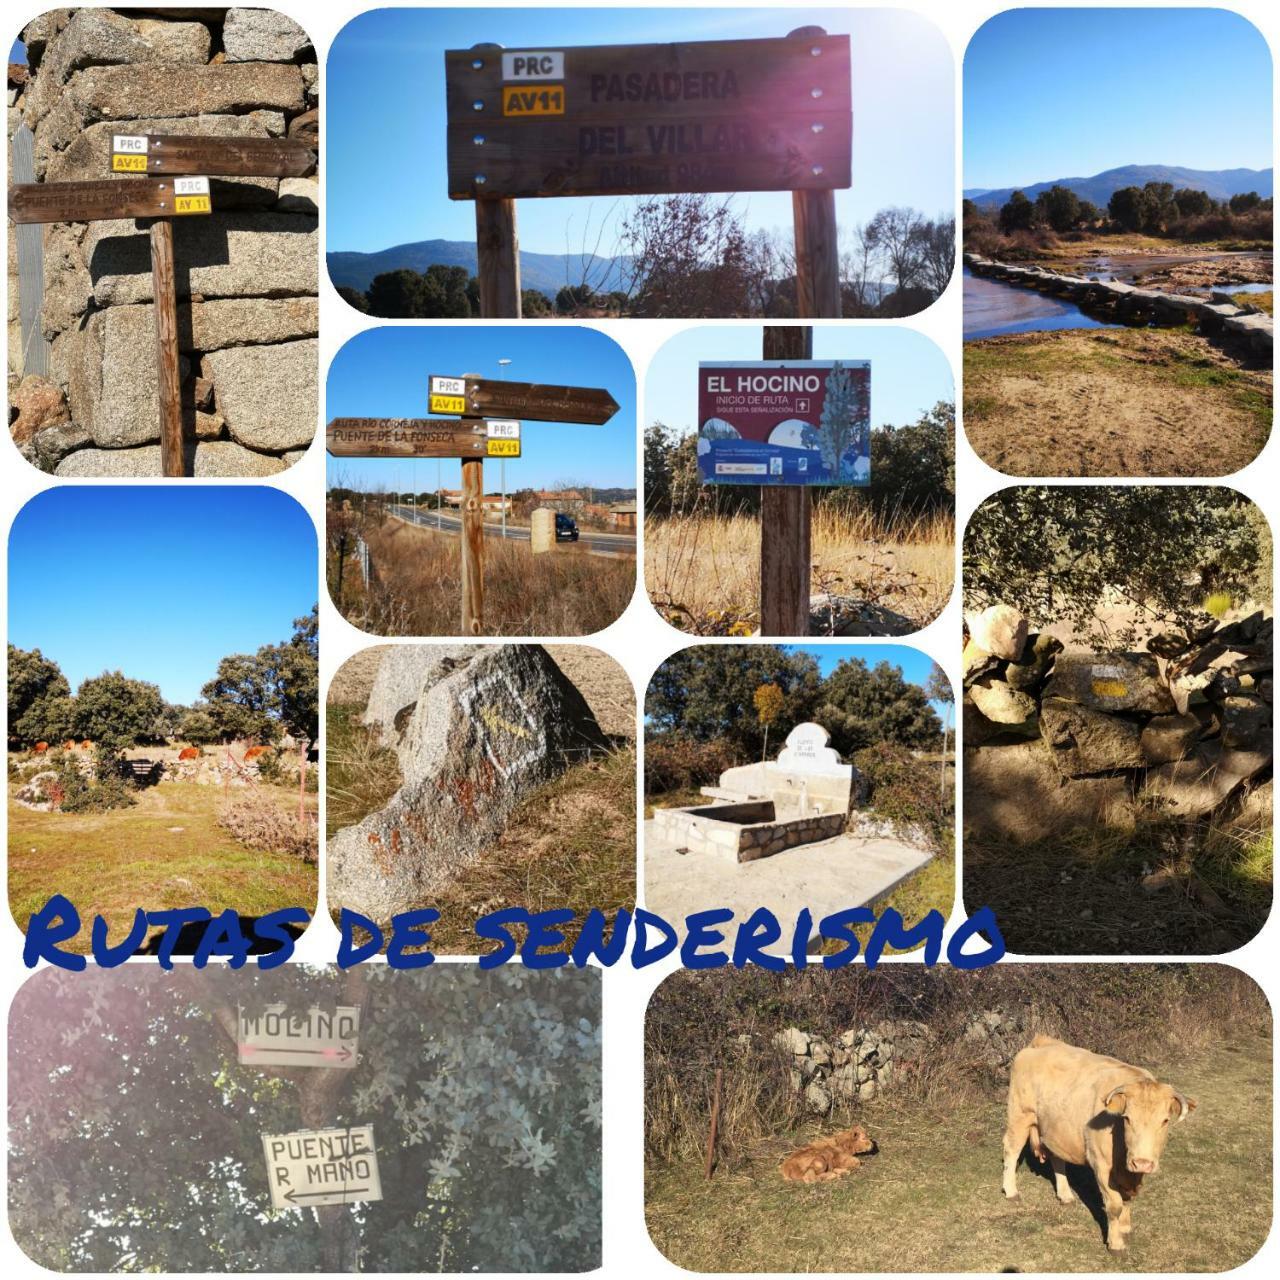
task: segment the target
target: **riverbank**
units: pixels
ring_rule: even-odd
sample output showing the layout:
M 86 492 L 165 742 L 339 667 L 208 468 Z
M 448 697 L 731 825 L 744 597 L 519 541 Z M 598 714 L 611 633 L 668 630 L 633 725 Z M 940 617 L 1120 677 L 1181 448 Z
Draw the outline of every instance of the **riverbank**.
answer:
M 1175 477 L 1228 475 L 1249 463 L 1263 447 L 1271 430 L 1272 378 L 1270 366 L 1234 349 L 1227 350 L 1185 328 L 1111 328 L 1107 329 L 1040 331 L 972 340 L 964 345 L 964 427 L 973 449 L 991 466 L 1013 476 Z

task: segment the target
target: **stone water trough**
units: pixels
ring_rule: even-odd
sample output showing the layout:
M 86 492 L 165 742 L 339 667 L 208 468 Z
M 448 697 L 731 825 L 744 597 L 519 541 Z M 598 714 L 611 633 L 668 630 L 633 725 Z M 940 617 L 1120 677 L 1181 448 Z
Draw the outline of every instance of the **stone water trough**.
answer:
M 716 803 L 654 811 L 655 829 L 681 852 L 714 855 L 738 863 L 774 856 L 796 847 L 836 837 L 844 831 L 860 775 L 828 745 L 830 734 L 820 725 L 805 722 L 791 731 L 777 760 L 730 769 L 721 775 L 719 786 L 701 789 Z

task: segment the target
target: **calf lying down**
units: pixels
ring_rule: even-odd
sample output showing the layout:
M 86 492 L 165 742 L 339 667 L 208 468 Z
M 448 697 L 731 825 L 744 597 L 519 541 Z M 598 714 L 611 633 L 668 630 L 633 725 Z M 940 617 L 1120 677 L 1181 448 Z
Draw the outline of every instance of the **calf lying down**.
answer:
M 792 1153 L 781 1162 L 780 1171 L 783 1180 L 808 1183 L 838 1179 L 860 1167 L 859 1155 L 876 1151 L 875 1144 L 860 1125 L 809 1144 Z

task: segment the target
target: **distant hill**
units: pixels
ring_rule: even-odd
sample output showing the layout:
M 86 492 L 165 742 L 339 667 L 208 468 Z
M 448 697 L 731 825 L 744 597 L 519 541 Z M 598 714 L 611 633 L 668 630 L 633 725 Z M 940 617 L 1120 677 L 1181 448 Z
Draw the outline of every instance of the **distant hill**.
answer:
M 330 277 L 335 287 L 347 286 L 366 293 L 374 277 L 382 273 L 402 269 L 424 272 L 430 265 L 461 266 L 474 275 L 477 270 L 477 248 L 473 242 L 429 240 L 396 246 L 372 253 L 350 251 L 328 253 L 327 260 Z M 626 289 L 629 282 L 631 258 L 605 258 L 587 254 L 553 254 L 535 253 L 521 250 L 520 258 L 522 288 L 538 290 L 553 299 L 562 287 L 588 281 L 600 292 Z
M 1202 190 L 1215 200 L 1227 200 L 1230 196 L 1255 191 L 1264 198 L 1273 195 L 1273 169 L 1240 169 L 1204 171 L 1171 166 L 1149 165 L 1131 165 L 1105 171 L 1088 178 L 1071 177 L 1015 188 L 964 190 L 964 197 L 984 206 L 1000 206 L 1006 203 L 1015 189 L 1021 189 L 1031 201 L 1055 185 L 1067 187 L 1080 197 L 1104 209 L 1114 191 L 1130 186 L 1143 186 L 1148 182 L 1169 182 L 1175 187 Z

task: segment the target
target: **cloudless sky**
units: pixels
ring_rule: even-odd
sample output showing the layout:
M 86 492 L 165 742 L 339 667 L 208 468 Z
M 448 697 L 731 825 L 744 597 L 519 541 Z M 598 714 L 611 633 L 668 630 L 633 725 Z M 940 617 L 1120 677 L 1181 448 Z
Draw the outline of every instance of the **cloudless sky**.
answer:
M 964 188 L 1023 186 L 1065 177 L 1083 177 L 1130 164 L 1179 166 L 1197 169 L 1266 168 L 1272 165 L 1272 64 L 1265 38 L 1243 17 L 1220 9 L 1117 9 L 1092 7 L 1069 9 L 1017 8 L 993 16 L 970 40 L 964 64 Z
M 331 364 L 327 384 L 326 421 L 338 417 L 428 417 L 428 376 L 472 373 L 497 380 L 503 375 L 497 360 L 510 358 L 505 374 L 507 381 L 595 387 L 607 389 L 621 408 L 603 427 L 526 421 L 522 428 L 522 457 L 506 461 L 507 493 L 523 488 L 545 489 L 565 480 L 606 488 L 636 487 L 636 399 L 634 375 L 628 357 L 610 337 L 585 327 L 543 326 L 380 327 L 358 334 L 341 348 Z M 329 486 L 423 492 L 436 489 L 437 460 L 327 458 Z M 460 488 L 461 466 L 456 459 L 440 463 L 441 480 L 445 488 Z M 494 493 L 499 489 L 499 468 L 495 461 L 485 467 L 485 490 Z
M 35 496 L 16 516 L 9 539 L 9 642 L 24 650 L 37 649 L 60 665 L 74 692 L 85 678 L 120 669 L 129 677 L 158 684 L 167 701 L 186 705 L 195 700 L 223 657 L 289 639 L 294 619 L 309 613 L 317 599 L 317 542 L 311 519 L 294 499 L 272 488 L 230 486 L 112 486 L 57 487 Z
M 939 401 L 954 399 L 954 383 L 948 359 L 931 340 L 906 328 L 818 325 L 814 327 L 814 360 L 871 360 L 871 425 L 907 425 Z M 759 326 L 707 326 L 683 331 L 667 341 L 651 360 L 646 380 L 645 427 L 658 421 L 684 435 L 697 429 L 697 364 L 719 360 L 750 361 L 760 359 L 762 335 Z
M 951 212 L 954 201 L 953 58 L 942 33 L 927 19 L 911 12 L 880 9 L 405 9 L 377 9 L 357 16 L 335 37 L 326 68 L 327 248 L 331 251 L 371 251 L 428 239 L 475 241 L 473 202 L 448 200 L 445 157 L 446 111 L 443 52 L 489 41 L 510 48 L 774 37 L 808 24 L 851 37 L 854 132 L 852 189 L 836 192 L 837 215 L 843 228 L 866 220 L 884 205 L 910 205 L 930 216 Z M 626 199 L 578 197 L 520 200 L 518 214 L 520 243 L 523 250 L 559 254 L 594 248 L 602 220 L 609 220 L 601 252 L 610 253 Z M 792 227 L 790 193 L 754 193 L 740 197 L 737 205 L 752 230 Z

